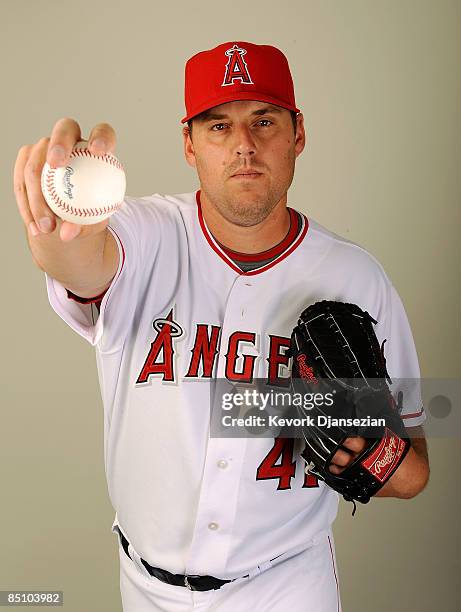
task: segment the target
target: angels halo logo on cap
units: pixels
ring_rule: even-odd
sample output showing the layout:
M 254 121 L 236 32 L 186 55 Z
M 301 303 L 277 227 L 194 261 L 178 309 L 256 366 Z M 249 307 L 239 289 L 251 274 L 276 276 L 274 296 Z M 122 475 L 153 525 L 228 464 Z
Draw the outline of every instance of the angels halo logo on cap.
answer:
M 243 83 L 250 84 L 254 84 L 249 74 L 247 65 L 243 56 L 248 52 L 244 49 L 239 47 L 236 43 L 234 46 L 226 51 L 224 54 L 230 58 L 226 66 L 224 78 L 222 85 L 223 86 L 233 85 L 234 80 L 239 80 Z
M 271 45 L 262 45 L 239 41 L 232 41 L 219 45 L 215 48 L 197 53 L 186 62 L 184 91 L 186 114 L 180 123 L 184 123 L 203 112 L 215 106 L 238 100 L 254 100 L 273 104 L 295 112 L 301 112 L 296 106 L 293 83 L 288 61 L 282 51 Z

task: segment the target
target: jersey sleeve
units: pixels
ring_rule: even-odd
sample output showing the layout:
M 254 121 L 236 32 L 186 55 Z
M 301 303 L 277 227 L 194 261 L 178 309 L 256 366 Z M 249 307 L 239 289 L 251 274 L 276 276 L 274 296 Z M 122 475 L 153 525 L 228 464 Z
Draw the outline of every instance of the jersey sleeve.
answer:
M 108 229 L 112 234 L 118 246 L 119 262 L 117 271 L 108 289 L 99 303 L 81 303 L 70 297 L 66 287 L 45 273 L 48 298 L 53 309 L 74 331 L 102 352 L 116 351 L 122 347 L 132 325 L 136 310 L 138 308 L 143 288 L 152 277 L 152 271 L 165 236 L 171 241 L 171 234 L 165 226 L 171 225 L 171 214 L 169 219 L 155 203 L 149 195 L 144 198 L 125 198 L 123 205 L 110 219 Z
M 414 427 L 422 425 L 426 419 L 421 393 L 420 368 L 417 353 L 411 329 L 401 298 L 393 285 L 389 282 L 386 291 L 386 295 L 376 328 L 376 333 L 381 345 L 385 339 L 384 350 L 387 370 L 392 381 L 390 389 L 397 402 L 399 392 L 402 391 L 401 414 L 406 427 Z

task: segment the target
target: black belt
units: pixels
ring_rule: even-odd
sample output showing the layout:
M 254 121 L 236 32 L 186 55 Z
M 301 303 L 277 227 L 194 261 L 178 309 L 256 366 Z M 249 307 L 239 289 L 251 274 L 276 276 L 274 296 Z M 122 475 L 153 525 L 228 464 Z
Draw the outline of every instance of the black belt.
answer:
M 173 585 L 186 587 L 194 591 L 205 591 L 214 589 L 218 589 L 225 584 L 234 580 L 224 580 L 211 576 L 202 576 L 173 574 L 166 570 L 151 566 L 146 561 L 141 558 L 142 563 L 150 575 L 166 583 Z M 116 528 L 120 536 L 123 549 L 128 557 L 132 560 L 128 550 L 129 543 L 119 528 Z M 249 577 L 247 575 L 242 577 Z

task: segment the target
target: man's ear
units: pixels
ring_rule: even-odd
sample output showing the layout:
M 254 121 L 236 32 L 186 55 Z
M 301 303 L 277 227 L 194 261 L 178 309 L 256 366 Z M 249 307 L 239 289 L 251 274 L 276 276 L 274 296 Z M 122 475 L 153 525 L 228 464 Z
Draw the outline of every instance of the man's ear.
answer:
M 196 163 L 194 147 L 191 136 L 189 126 L 184 126 L 182 131 L 184 140 L 184 153 L 187 163 L 192 167 L 196 167 Z
M 306 137 L 304 125 L 304 119 L 301 112 L 296 116 L 297 122 L 296 132 L 295 139 L 295 152 L 297 158 L 300 154 L 304 149 L 306 142 Z

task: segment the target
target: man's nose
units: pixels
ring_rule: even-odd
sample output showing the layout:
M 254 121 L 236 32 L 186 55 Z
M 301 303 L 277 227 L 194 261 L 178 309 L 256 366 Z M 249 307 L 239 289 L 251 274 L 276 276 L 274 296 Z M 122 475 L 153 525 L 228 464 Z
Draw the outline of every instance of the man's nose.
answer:
M 243 125 L 241 126 L 234 126 L 234 134 L 233 145 L 235 152 L 238 156 L 250 156 L 255 154 L 256 150 L 256 144 L 253 137 L 251 130 L 247 125 Z

